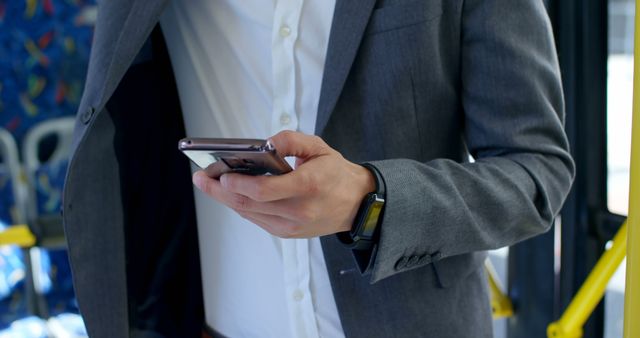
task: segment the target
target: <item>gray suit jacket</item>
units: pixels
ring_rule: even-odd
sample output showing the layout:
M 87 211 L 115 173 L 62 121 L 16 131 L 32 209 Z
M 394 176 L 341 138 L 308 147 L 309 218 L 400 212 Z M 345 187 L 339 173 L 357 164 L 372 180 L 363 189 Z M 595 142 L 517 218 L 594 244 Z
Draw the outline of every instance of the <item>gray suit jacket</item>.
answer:
M 491 337 L 491 321 L 485 277 L 481 268 L 485 250 L 509 245 L 548 230 L 568 191 L 575 171 L 563 129 L 563 97 L 551 29 L 541 0 L 337 0 L 320 98 L 316 133 L 353 162 L 371 162 L 382 174 L 387 186 L 387 201 L 378 245 L 371 257 L 360 257 L 360 265 L 371 264 L 371 275 L 361 275 L 351 253 L 330 236 L 321 239 L 343 329 L 349 337 Z M 91 337 L 198 337 L 203 316 L 196 228 L 188 162 L 175 148 L 184 133 L 178 98 L 161 33 L 155 26 L 168 0 L 101 0 L 86 86 L 78 114 L 73 151 L 64 192 L 63 212 L 79 306 Z

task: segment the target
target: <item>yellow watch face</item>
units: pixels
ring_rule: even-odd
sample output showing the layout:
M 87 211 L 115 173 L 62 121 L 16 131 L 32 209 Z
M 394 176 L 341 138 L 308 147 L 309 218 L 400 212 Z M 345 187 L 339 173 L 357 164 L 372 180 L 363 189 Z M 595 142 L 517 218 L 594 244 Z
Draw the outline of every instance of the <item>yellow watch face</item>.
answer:
M 376 198 L 376 200 L 371 204 L 365 217 L 365 221 L 364 222 L 362 231 L 360 235 L 363 237 L 369 238 L 373 236 L 375 230 L 379 220 L 380 215 L 382 211 L 384 204 L 384 200 Z

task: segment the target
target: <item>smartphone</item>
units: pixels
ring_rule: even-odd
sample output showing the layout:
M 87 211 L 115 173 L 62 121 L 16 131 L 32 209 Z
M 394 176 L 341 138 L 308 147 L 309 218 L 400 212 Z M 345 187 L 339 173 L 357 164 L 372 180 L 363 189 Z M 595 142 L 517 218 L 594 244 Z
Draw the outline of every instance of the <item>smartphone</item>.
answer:
M 204 171 L 209 177 L 217 179 L 224 173 L 240 173 L 250 175 L 281 175 L 293 170 L 283 157 L 279 156 L 275 148 L 268 140 L 254 139 L 210 138 L 186 138 L 179 141 L 178 148 L 193 162 Z

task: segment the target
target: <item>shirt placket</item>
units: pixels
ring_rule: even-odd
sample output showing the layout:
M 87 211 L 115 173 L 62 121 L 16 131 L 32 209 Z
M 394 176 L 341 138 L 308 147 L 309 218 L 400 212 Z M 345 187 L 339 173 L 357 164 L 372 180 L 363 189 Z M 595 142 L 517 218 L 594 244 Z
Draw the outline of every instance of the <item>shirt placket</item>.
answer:
M 299 20 L 302 8 L 302 0 L 278 0 L 275 6 L 272 39 L 272 60 L 273 82 L 273 108 L 271 122 L 271 133 L 276 133 L 283 130 L 296 130 L 298 127 L 298 120 L 297 113 L 295 109 L 296 95 L 296 70 L 294 50 L 295 44 L 298 37 Z
M 282 130 L 296 130 L 298 126 L 298 113 L 295 109 L 296 103 L 296 81 L 295 44 L 298 37 L 299 25 L 303 2 L 302 0 L 277 0 L 275 6 L 272 39 L 273 99 L 273 108 L 271 122 L 271 132 L 274 134 Z M 307 239 L 281 239 L 284 270 L 284 281 L 291 333 L 293 337 L 305 337 L 314 338 L 319 337 L 314 308 L 310 291 L 310 267 L 309 244 Z

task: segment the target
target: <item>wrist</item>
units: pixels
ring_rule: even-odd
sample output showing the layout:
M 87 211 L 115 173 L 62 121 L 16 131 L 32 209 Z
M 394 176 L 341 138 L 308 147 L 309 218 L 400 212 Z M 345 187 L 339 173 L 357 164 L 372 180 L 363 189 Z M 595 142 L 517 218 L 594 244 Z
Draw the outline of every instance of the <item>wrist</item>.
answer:
M 386 194 L 386 188 L 384 181 L 376 167 L 366 163 L 361 166 L 369 175 L 362 175 L 363 179 L 371 179 L 374 184 L 364 183 L 362 187 L 367 190 L 362 198 L 355 216 L 352 221 L 351 227 L 347 230 L 337 233 L 338 239 L 348 247 L 354 250 L 368 250 L 372 249 L 376 242 L 379 231 L 379 223 L 381 223 L 384 209 Z
M 361 201 L 367 194 L 376 191 L 376 180 L 373 174 L 370 169 L 368 169 L 361 165 L 357 165 L 358 169 L 358 174 L 360 178 L 360 186 L 362 187 L 359 200 Z
M 357 164 L 353 164 L 352 176 L 351 181 L 355 183 L 352 189 L 352 194 L 351 211 L 350 216 L 345 224 L 344 224 L 339 231 L 345 231 L 347 232 L 351 230 L 357 213 L 360 207 L 362 202 L 366 196 L 368 194 L 375 191 L 376 187 L 375 178 L 369 169 Z

